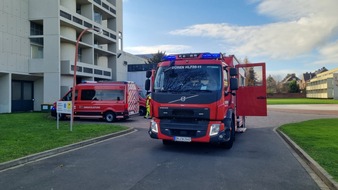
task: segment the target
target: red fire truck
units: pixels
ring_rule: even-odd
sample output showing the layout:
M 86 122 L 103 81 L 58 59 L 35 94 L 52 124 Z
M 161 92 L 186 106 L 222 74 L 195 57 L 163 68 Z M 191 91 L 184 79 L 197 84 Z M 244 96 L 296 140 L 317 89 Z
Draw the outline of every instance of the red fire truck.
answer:
M 103 118 L 108 122 L 112 122 L 118 120 L 123 120 L 128 119 L 130 115 L 137 114 L 139 113 L 139 89 L 134 82 L 122 81 L 105 81 L 101 82 L 91 82 L 83 83 L 76 85 L 75 90 L 75 96 L 74 117 L 81 118 Z M 60 100 L 63 101 L 72 101 L 72 89 Z M 56 117 L 56 105 L 55 103 L 51 110 L 51 115 Z M 66 115 L 62 115 L 61 117 L 66 117 Z
M 152 119 L 150 123 L 149 134 L 151 138 L 158 139 L 162 139 L 163 144 L 168 144 L 173 141 L 188 142 L 201 142 L 216 143 L 225 148 L 229 149 L 232 147 L 235 137 L 235 132 L 245 132 L 245 116 L 267 116 L 266 95 L 266 84 L 265 63 L 247 64 L 240 64 L 236 57 L 232 55 L 226 56 L 220 53 L 193 53 L 187 54 L 170 55 L 163 57 L 163 61 L 158 64 L 156 71 L 147 71 L 147 78 L 145 86 L 146 90 L 151 92 L 152 101 L 151 106 Z

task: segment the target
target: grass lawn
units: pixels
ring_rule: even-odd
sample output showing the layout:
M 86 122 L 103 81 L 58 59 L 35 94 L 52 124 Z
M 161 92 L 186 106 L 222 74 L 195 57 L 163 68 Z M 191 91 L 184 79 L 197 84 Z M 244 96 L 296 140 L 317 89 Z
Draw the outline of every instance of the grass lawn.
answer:
M 103 122 L 98 124 L 79 123 L 75 121 L 73 125 L 73 131 L 71 132 L 69 128 L 71 122 L 67 121 L 60 121 L 59 126 L 59 130 L 56 129 L 56 119 L 51 117 L 49 113 L 32 112 L 34 113 L 24 113 L 0 114 L 0 163 L 36 153 L 70 144 L 77 142 L 123 130 L 127 129 L 127 127 L 114 125 L 110 123 Z
M 306 121 L 298 123 L 287 124 L 280 127 L 279 129 L 287 135 L 306 152 L 318 163 L 338 182 L 338 119 L 336 118 L 334 119 L 322 119 Z
M 319 99 L 301 98 L 268 98 L 267 101 L 268 105 L 288 104 L 338 104 L 338 100 L 330 99 Z

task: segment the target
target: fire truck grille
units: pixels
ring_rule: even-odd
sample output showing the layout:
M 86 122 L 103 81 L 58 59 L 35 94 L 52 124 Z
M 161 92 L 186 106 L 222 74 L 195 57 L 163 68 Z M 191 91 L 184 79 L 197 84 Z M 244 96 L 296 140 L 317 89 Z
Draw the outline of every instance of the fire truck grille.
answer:
M 180 108 L 176 108 L 160 107 L 158 111 L 159 117 L 159 118 L 178 119 L 209 119 L 210 117 L 210 110 L 207 108 L 188 108 L 184 109 Z
M 162 134 L 169 136 L 175 136 L 194 137 L 202 137 L 206 135 L 208 126 L 208 122 L 206 121 L 195 121 L 185 122 L 179 121 L 162 119 L 160 123 L 160 130 Z
M 191 137 L 195 137 L 196 135 L 196 130 L 181 130 L 173 129 L 170 131 L 172 136 L 180 136 Z
M 193 110 L 179 109 L 175 109 L 177 110 L 173 110 L 172 115 L 172 116 L 176 117 L 174 116 L 184 116 L 189 117 L 194 116 L 194 112 Z

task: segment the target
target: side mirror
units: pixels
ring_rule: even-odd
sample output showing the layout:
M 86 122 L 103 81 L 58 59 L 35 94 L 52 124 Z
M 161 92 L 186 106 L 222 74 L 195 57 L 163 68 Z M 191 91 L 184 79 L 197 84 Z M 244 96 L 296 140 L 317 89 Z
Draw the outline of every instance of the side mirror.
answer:
M 150 78 L 152 75 L 152 71 L 150 70 L 149 69 L 146 73 L 146 78 Z
M 236 78 L 230 78 L 230 88 L 231 92 L 233 90 L 238 90 L 238 79 Z
M 235 68 L 230 68 L 230 76 L 233 76 L 231 77 L 236 76 L 238 75 L 238 70 Z
M 150 90 L 150 79 L 148 79 L 150 78 L 146 79 L 145 84 L 145 90 L 148 91 Z

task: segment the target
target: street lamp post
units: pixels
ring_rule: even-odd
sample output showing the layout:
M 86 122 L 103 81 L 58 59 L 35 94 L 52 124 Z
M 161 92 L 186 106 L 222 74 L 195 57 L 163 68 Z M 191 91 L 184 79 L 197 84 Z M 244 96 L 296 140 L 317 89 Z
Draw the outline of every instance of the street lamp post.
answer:
M 74 118 L 74 114 L 75 100 L 75 96 L 76 78 L 77 67 L 78 57 L 78 48 L 79 42 L 81 38 L 84 34 L 86 32 L 90 30 L 92 30 L 96 31 L 100 33 L 102 32 L 102 30 L 98 28 L 87 28 L 83 30 L 78 37 L 76 43 L 75 51 L 74 66 L 73 70 L 74 72 L 73 79 L 72 96 L 72 112 L 71 116 L 70 131 L 72 131 L 72 129 Z

